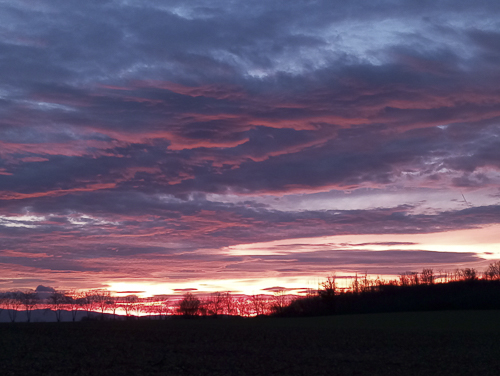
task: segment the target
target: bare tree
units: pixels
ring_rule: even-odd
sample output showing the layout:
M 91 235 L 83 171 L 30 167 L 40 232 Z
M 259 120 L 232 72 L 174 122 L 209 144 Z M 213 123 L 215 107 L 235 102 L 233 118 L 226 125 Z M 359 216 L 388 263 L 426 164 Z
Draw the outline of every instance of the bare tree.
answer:
M 255 294 L 250 297 L 250 301 L 253 311 L 257 316 L 266 314 L 268 310 L 268 303 L 267 296 L 265 295 L 259 294 Z
M 164 300 L 160 305 L 159 309 L 160 315 L 160 319 L 161 317 L 161 313 L 163 313 L 165 318 L 170 314 L 172 313 L 172 308 L 170 305 L 170 304 L 169 300 Z
M 31 322 L 31 317 L 32 311 L 36 306 L 39 300 L 37 294 L 32 290 L 28 290 L 21 293 L 21 301 L 25 309 L 25 310 L 27 317 L 27 322 Z
M 231 293 L 229 291 L 223 294 L 223 306 L 225 314 L 229 315 L 233 315 L 235 310 L 235 300 Z
M 407 286 L 411 285 L 411 280 L 410 278 L 411 272 L 406 272 L 399 275 L 399 285 L 404 287 Z
M 152 306 L 154 310 L 158 315 L 160 320 L 162 319 L 162 316 L 167 316 L 170 312 L 169 300 L 167 298 L 166 300 L 162 300 L 158 301 L 154 304 Z
M 17 315 L 17 314 L 23 303 L 22 302 L 22 296 L 21 298 L 22 293 L 19 291 L 11 291 L 6 294 L 6 296 L 4 302 L 4 307 L 6 308 L 9 318 L 11 322 L 15 322 Z
M 369 278 L 367 273 L 366 272 L 364 276 L 360 281 L 360 291 L 363 292 L 368 292 L 373 291 L 373 290 L 376 285 L 376 284 L 375 280 Z
M 83 292 L 79 292 L 75 290 L 71 290 L 66 293 L 66 305 L 71 312 L 72 317 L 72 321 L 75 322 L 76 320 L 77 315 L 78 311 L 82 308 L 83 305 L 80 300 L 85 298 L 85 296 Z
M 198 313 L 200 316 L 207 317 L 209 314 L 210 316 L 209 307 L 209 298 L 207 297 L 203 298 L 200 298 L 200 304 L 198 309 Z
M 95 307 L 101 311 L 101 320 L 104 320 L 104 313 L 107 308 L 108 308 L 110 299 L 111 297 L 110 292 L 106 290 L 93 290 L 92 293 L 92 299 L 95 305 Z
M 439 273 L 438 276 L 435 277 L 435 281 L 439 279 L 440 282 L 443 283 L 448 283 L 450 280 L 450 275 L 449 271 L 442 269 L 441 269 L 437 272 Z
M 321 298 L 327 300 L 331 300 L 335 298 L 337 286 L 336 285 L 336 278 L 335 274 L 333 274 L 329 276 L 328 275 L 327 279 L 320 284 L 320 288 L 318 290 L 318 294 Z
M 359 294 L 361 290 L 360 282 L 359 282 L 357 273 L 356 272 L 355 278 L 351 285 L 351 289 L 354 294 Z
M 236 305 L 236 308 L 239 316 L 248 317 L 252 316 L 252 307 L 250 302 L 247 297 L 240 297 L 235 300 Z
M 139 300 L 138 296 L 134 295 L 131 295 L 124 297 L 122 301 L 119 305 L 120 308 L 125 312 L 126 318 L 130 319 L 132 315 L 137 309 L 137 307 Z
M 478 279 L 477 272 L 474 268 L 467 268 L 463 269 L 457 269 L 456 273 L 459 280 L 467 281 L 470 282 L 474 281 Z
M 435 279 L 433 270 L 428 268 L 426 269 L 424 268 L 421 274 L 421 280 L 423 284 L 430 285 L 434 284 L 434 281 Z
M 500 280 L 500 261 L 497 261 L 490 264 L 489 265 L 485 273 L 485 275 L 486 279 L 495 280 Z
M 92 313 L 95 309 L 96 305 L 95 304 L 94 291 L 87 291 L 85 292 L 84 292 L 83 296 L 79 298 L 79 302 L 86 313 L 86 318 L 90 318 Z
M 141 311 L 148 314 L 148 317 L 151 321 L 152 317 L 152 314 L 156 312 L 155 308 L 154 307 L 154 299 L 150 297 L 143 299 L 141 306 Z
M 148 307 L 147 311 L 148 313 L 157 315 L 158 319 L 162 321 L 162 317 L 167 315 L 169 312 L 169 301 L 167 298 L 159 297 L 158 296 L 149 300 Z
M 137 317 L 139 317 L 141 312 L 147 312 L 147 306 L 146 306 L 143 304 L 141 302 L 139 298 L 137 298 L 137 299 L 132 305 L 131 309 L 133 314 Z
M 285 288 L 281 288 L 277 290 L 274 293 L 272 301 L 272 306 L 271 308 L 274 313 L 278 314 L 282 314 L 284 310 L 284 308 L 288 305 L 289 301 L 289 297 L 287 296 Z
M 337 293 L 336 276 L 333 274 L 329 276 L 328 275 L 327 279 L 320 284 L 320 288 L 318 290 L 318 294 L 322 301 L 325 307 L 332 313 L 336 310 L 336 297 Z M 363 291 L 365 287 L 364 286 Z M 366 277 L 365 280 L 366 282 Z
M 201 303 L 199 299 L 195 296 L 189 292 L 184 295 L 184 298 L 180 301 L 178 309 L 177 308 L 178 313 L 186 317 L 193 317 L 198 315 L 199 311 L 200 303 Z
M 113 316 L 113 320 L 116 320 L 116 312 L 119 307 L 116 301 L 116 298 L 110 296 L 108 300 L 107 299 L 106 304 L 109 310 L 112 312 Z
M 217 316 L 223 313 L 223 307 L 224 299 L 223 294 L 219 292 L 216 292 L 211 294 L 207 301 L 207 314 L 215 316 Z
M 56 291 L 51 294 L 49 298 L 49 302 L 51 307 L 51 310 L 54 311 L 56 317 L 56 321 L 60 323 L 61 319 L 62 310 L 65 304 L 67 304 L 68 299 L 64 292 L 60 291 Z

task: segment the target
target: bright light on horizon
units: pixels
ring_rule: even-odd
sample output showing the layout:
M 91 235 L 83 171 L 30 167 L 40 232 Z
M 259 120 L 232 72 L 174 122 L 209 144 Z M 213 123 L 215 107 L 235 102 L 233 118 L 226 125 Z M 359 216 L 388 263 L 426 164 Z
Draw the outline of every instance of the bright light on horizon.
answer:
M 442 270 L 452 270 L 458 267 L 475 267 L 481 271 L 491 260 L 500 259 L 500 241 L 497 235 L 500 230 L 500 224 L 481 228 L 426 234 L 394 234 L 348 235 L 293 239 L 237 245 L 220 249 L 224 254 L 241 256 L 276 255 L 290 254 L 292 258 L 295 253 L 303 252 L 309 247 L 326 251 L 339 248 L 347 252 L 360 250 L 378 252 L 386 250 L 410 251 L 421 250 L 435 252 L 476 253 L 479 258 L 476 262 L 468 264 L 452 264 L 448 267 L 431 263 L 400 265 L 372 265 L 371 270 L 369 265 L 342 265 L 337 268 L 326 269 L 313 273 L 307 271 L 297 272 L 297 276 L 285 275 L 270 276 L 266 275 L 260 277 L 254 272 L 243 272 L 242 278 L 214 279 L 210 278 L 161 283 L 147 282 L 108 282 L 108 289 L 115 292 L 126 291 L 139 291 L 136 295 L 143 297 L 157 295 L 181 295 L 187 291 L 197 294 L 208 294 L 218 291 L 230 291 L 235 293 L 248 295 L 270 293 L 268 289 L 277 286 L 292 290 L 317 289 L 318 285 L 329 275 L 334 274 L 339 278 L 339 283 L 346 284 L 348 279 L 356 274 L 360 276 L 366 273 L 372 277 L 387 279 L 397 278 L 399 274 L 408 271 L 420 271 L 426 267 Z M 301 245 L 297 248 L 293 248 L 297 244 Z

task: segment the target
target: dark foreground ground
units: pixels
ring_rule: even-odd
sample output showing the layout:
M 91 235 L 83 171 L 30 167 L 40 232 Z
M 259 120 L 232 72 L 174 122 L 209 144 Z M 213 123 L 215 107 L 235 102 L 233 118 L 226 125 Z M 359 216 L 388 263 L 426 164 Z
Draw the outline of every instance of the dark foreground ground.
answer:
M 334 316 L 314 318 L 210 319 L 155 321 L 7 324 L 0 324 L 0 375 L 243 375 L 483 375 L 500 375 L 500 311 L 456 311 Z

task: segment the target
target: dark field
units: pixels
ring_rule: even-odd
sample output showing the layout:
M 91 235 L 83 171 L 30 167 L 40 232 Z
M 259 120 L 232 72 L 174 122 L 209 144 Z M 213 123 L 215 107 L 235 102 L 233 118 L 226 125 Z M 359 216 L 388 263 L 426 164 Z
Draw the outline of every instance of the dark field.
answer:
M 245 375 L 500 375 L 500 311 L 452 311 L 338 316 L 310 318 L 212 319 L 153 321 L 9 324 L 0 324 L 0 375 Z

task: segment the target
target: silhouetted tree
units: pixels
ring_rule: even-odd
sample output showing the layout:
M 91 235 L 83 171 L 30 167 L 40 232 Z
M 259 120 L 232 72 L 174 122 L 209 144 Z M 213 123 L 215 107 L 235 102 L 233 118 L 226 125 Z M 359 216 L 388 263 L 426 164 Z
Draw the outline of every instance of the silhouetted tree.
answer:
M 110 296 L 106 302 L 106 305 L 108 309 L 112 312 L 113 316 L 113 320 L 116 320 L 116 312 L 119 307 L 116 301 L 116 298 Z
M 357 294 L 359 294 L 361 290 L 360 288 L 360 284 L 359 282 L 357 272 L 354 279 L 354 280 L 351 285 L 351 287 L 352 293 Z
M 156 313 L 156 310 L 154 306 L 155 302 L 155 299 L 151 297 L 144 299 L 142 306 L 142 312 L 147 313 L 148 315 L 148 317 L 151 321 L 153 313 Z
M 131 305 L 131 310 L 134 315 L 134 316 L 139 317 L 141 312 L 147 312 L 147 307 L 141 302 L 140 298 L 136 298 L 138 299 Z
M 178 309 L 177 308 L 178 313 L 186 317 L 193 317 L 198 315 L 199 311 L 200 303 L 201 303 L 199 299 L 195 296 L 189 292 L 184 295 L 184 298 L 180 301 Z
M 252 314 L 252 307 L 248 297 L 240 297 L 235 300 L 235 304 L 238 314 L 239 315 L 245 317 L 250 317 Z
M 254 312 L 257 316 L 266 314 L 267 312 L 267 308 L 268 304 L 267 297 L 266 295 L 259 294 L 255 294 L 250 297 L 250 303 Z
M 210 295 L 210 296 L 207 301 L 207 314 L 215 316 L 217 316 L 223 313 L 224 307 L 223 308 L 224 299 L 223 294 L 220 292 L 215 292 Z
M 416 286 L 420 284 L 420 280 L 419 273 L 417 272 L 406 272 L 399 275 L 399 282 L 400 286 Z
M 418 286 L 420 283 L 419 273 L 417 272 L 411 272 L 409 273 L 410 285 L 414 286 Z
M 49 301 L 51 308 L 54 312 L 56 317 L 56 321 L 60 323 L 61 319 L 62 309 L 67 302 L 68 302 L 68 298 L 63 291 L 54 291 L 49 297 Z
M 105 319 L 104 318 L 104 313 L 107 308 L 108 308 L 110 299 L 111 299 L 111 295 L 109 291 L 105 290 L 94 290 L 91 292 L 91 296 L 94 303 L 95 307 L 101 311 L 101 320 Z
M 361 280 L 360 278 L 359 287 L 360 292 L 367 292 L 372 291 L 375 285 L 375 281 L 369 278 L 367 273 L 366 272 L 364 276 Z
M 72 320 L 74 323 L 76 320 L 77 314 L 79 310 L 83 307 L 82 300 L 83 299 L 85 299 L 85 294 L 82 292 L 74 290 L 71 290 L 66 293 L 66 305 L 71 312 Z
M 31 322 L 31 315 L 32 311 L 37 304 L 38 302 L 38 297 L 36 293 L 32 290 L 28 290 L 23 292 L 22 292 L 20 296 L 21 297 L 21 301 L 25 309 L 25 310 L 27 317 L 27 322 Z
M 289 304 L 290 300 L 286 293 L 286 291 L 284 288 L 280 288 L 274 292 L 271 309 L 272 309 L 273 313 L 280 315 L 283 313 L 285 307 Z
M 131 317 L 132 313 L 136 311 L 136 307 L 139 301 L 139 300 L 138 296 L 134 295 L 131 295 L 124 297 L 122 301 L 119 305 L 121 309 L 125 312 L 126 317 L 129 318 Z
M 438 278 L 440 282 L 444 283 L 448 283 L 450 280 L 450 272 L 446 270 L 439 270 L 439 275 L 435 277 L 436 281 Z
M 169 312 L 170 308 L 168 299 L 159 298 L 157 297 L 153 302 L 151 305 L 151 310 L 159 316 L 157 317 L 161 320 L 163 316 L 166 316 Z
M 92 316 L 91 315 L 95 308 L 95 303 L 92 291 L 85 291 L 82 296 L 78 299 L 78 301 L 84 311 L 85 311 L 87 319 L 88 319 Z
M 336 277 L 335 275 L 331 275 L 327 277 L 327 279 L 320 284 L 320 288 L 318 290 L 318 295 L 322 298 L 327 300 L 334 299 L 336 292 L 337 287 L 336 284 Z
M 208 310 L 209 303 L 208 298 L 203 299 L 202 297 L 200 300 L 200 304 L 198 310 L 198 314 L 201 316 L 205 317 L 209 316 L 209 308 Z
M 478 279 L 477 272 L 474 268 L 466 268 L 464 269 L 459 269 L 458 272 L 458 276 L 459 276 L 461 280 L 469 282 L 475 281 Z
M 434 274 L 432 269 L 426 269 L 424 268 L 421 274 L 421 281 L 423 284 L 430 285 L 434 284 Z
M 337 292 L 336 279 L 336 275 L 329 275 L 327 279 L 320 284 L 320 288 L 318 290 L 318 295 L 322 301 L 327 310 L 332 313 L 335 311 L 336 297 Z M 305 308 L 298 305 L 297 304 L 297 308 L 304 310 Z
M 408 273 L 409 272 L 406 272 L 399 275 L 399 285 L 402 286 L 409 286 L 410 284 L 410 279 Z
M 500 280 L 500 261 L 497 261 L 490 264 L 489 265 L 485 273 L 485 275 L 486 279 L 493 280 Z
M 229 315 L 233 315 L 235 312 L 235 300 L 231 293 L 229 291 L 223 294 L 223 305 L 225 314 Z
M 11 322 L 15 322 L 19 309 L 22 305 L 22 293 L 19 291 L 11 291 L 5 294 L 4 307 L 6 308 L 9 318 Z

